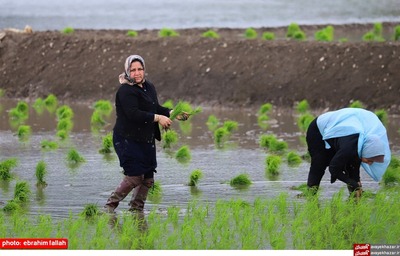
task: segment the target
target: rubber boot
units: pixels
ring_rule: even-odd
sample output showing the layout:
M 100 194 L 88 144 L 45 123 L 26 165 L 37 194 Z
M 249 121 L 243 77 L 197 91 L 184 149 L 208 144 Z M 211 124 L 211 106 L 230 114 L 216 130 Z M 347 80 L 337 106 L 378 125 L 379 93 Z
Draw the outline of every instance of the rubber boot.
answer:
M 118 206 L 120 202 L 121 201 L 131 192 L 134 187 L 136 187 L 142 183 L 142 177 L 140 176 L 125 176 L 120 184 L 111 195 L 108 199 L 107 202 L 104 207 L 104 211 L 108 213 L 114 213 L 114 211 Z
M 134 212 L 143 212 L 149 189 L 153 186 L 154 182 L 154 178 L 145 178 L 142 183 L 138 186 L 137 186 L 133 192 L 132 197 L 130 203 L 129 202 L 130 207 L 129 211 Z

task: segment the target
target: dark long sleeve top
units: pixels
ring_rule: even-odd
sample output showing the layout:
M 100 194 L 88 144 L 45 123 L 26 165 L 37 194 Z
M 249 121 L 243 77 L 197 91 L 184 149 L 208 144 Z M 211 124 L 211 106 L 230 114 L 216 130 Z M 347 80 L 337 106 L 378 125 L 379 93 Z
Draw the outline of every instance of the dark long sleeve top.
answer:
M 115 104 L 116 108 L 116 114 L 117 116 L 114 128 L 114 132 L 121 136 L 141 142 L 153 143 L 154 139 L 161 140 L 161 135 L 158 123 L 154 122 L 154 114 L 160 114 L 169 117 L 169 113 L 170 109 L 164 107 L 159 104 L 156 90 L 153 84 L 146 80 L 143 84 L 143 88 L 142 88 L 135 84 L 134 85 L 122 84 L 116 94 Z
M 350 179 L 347 172 L 351 171 L 355 171 L 359 172 L 360 165 L 362 160 L 359 158 L 357 149 L 358 147 L 358 140 L 359 134 L 354 134 L 352 135 L 329 139 L 327 141 L 335 153 L 329 165 L 329 170 L 331 174 L 331 180 L 332 184 L 336 179 L 338 179 L 354 187 L 358 187 L 357 181 Z

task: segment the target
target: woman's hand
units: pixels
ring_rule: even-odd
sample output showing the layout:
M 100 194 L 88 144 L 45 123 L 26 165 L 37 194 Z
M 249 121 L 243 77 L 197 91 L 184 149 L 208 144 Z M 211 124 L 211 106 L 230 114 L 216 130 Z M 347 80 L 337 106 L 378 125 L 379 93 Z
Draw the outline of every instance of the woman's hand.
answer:
M 166 116 L 162 115 L 160 115 L 156 114 L 155 117 L 155 122 L 158 122 L 164 129 L 168 129 L 172 123 L 172 120 Z
M 184 121 L 188 120 L 188 119 L 190 116 L 191 115 L 186 112 L 183 112 L 177 116 L 176 119 L 180 121 Z

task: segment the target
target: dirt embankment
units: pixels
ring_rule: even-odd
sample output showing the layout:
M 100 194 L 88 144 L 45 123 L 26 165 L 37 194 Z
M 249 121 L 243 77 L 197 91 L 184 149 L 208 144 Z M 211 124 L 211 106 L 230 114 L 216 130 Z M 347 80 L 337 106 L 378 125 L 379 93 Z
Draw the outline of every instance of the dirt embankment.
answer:
M 337 108 L 347 106 L 354 100 L 361 100 L 369 109 L 384 108 L 394 112 L 400 112 L 400 42 L 366 43 L 359 40 L 363 34 L 371 29 L 372 25 L 335 26 L 335 38 L 350 38 L 348 42 L 343 43 L 335 42 L 330 43 L 313 41 L 313 33 L 321 27 L 315 26 L 303 27 L 309 39 L 303 42 L 284 40 L 285 28 L 267 29 L 259 29 L 260 34 L 264 31 L 274 31 L 278 38 L 272 42 L 259 39 L 251 40 L 243 38 L 244 29 L 218 29 L 219 39 L 204 38 L 200 36 L 205 29 L 178 30 L 181 36 L 173 38 L 160 38 L 156 31 L 139 31 L 139 36 L 130 39 L 123 30 L 79 30 L 69 36 L 56 31 L 35 32 L 28 34 L 5 31 L 5 35 L 0 42 L 0 62 L 1 88 L 6 92 L 4 97 L 17 98 L 31 98 L 44 97 L 51 93 L 66 101 L 94 101 L 100 99 L 113 99 L 118 85 L 117 77 L 123 70 L 123 64 L 126 57 L 131 54 L 140 54 L 145 58 L 147 77 L 156 85 L 161 102 L 170 99 L 184 99 L 196 104 L 233 107 L 257 107 L 264 103 L 269 102 L 279 106 L 292 106 L 305 98 L 314 108 L 327 107 Z M 390 31 L 396 24 L 385 24 L 386 31 Z

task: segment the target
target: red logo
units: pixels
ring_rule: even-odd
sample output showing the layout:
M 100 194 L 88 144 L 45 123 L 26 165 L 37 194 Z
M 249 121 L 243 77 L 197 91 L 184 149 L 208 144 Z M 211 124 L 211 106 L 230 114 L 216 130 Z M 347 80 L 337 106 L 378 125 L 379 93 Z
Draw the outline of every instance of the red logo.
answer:
M 353 244 L 353 248 L 354 256 L 370 256 L 370 248 L 371 248 L 370 244 Z

